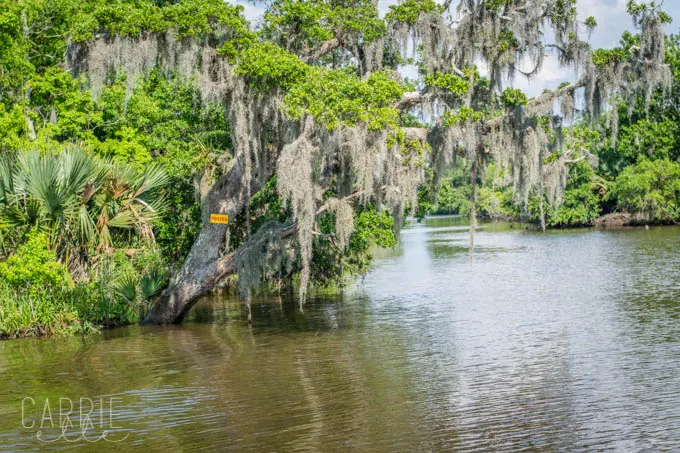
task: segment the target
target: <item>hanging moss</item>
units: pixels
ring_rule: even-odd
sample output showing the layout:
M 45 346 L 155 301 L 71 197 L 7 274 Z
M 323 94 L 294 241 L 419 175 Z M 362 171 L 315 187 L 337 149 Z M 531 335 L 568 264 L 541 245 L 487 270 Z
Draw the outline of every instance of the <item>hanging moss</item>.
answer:
M 366 27 L 376 16 L 360 9 L 354 17 L 350 8 L 334 9 L 328 3 L 300 2 L 289 7 L 305 8 L 298 18 L 282 2 L 272 2 L 261 42 L 244 29 L 237 9 L 200 10 L 188 0 L 178 2 L 176 9 L 149 9 L 148 19 L 135 14 L 107 22 L 106 15 L 94 15 L 97 22 L 89 29 L 107 32 L 69 46 L 68 65 L 73 74 L 84 74 L 95 98 L 114 73 L 124 74 L 130 92 L 141 77 L 156 69 L 194 82 L 204 100 L 223 103 L 230 123 L 234 157 L 223 170 L 238 169 L 242 189 L 238 195 L 245 206 L 255 187 L 276 172 L 278 193 L 289 205 L 296 223 L 301 270 L 300 300 L 305 299 L 309 281 L 317 211 L 330 190 L 336 191 L 328 207 L 336 215 L 336 239 L 341 248 L 346 247 L 353 228 L 352 205 L 342 198 L 357 192 L 359 201 L 370 201 L 393 214 L 397 228 L 408 207 L 413 214 L 428 166 L 434 171 L 435 180 L 461 156 L 478 168 L 489 158 L 509 173 L 519 201 L 525 204 L 535 191 L 552 203 L 560 203 L 570 162 L 587 154 L 587 150 L 566 148 L 561 134 L 562 119 L 574 120 L 576 90 L 583 90 L 586 107 L 582 120 L 591 121 L 620 99 L 626 100 L 643 93 L 649 101 L 656 90 L 667 87 L 671 76 L 664 62 L 663 18 L 654 8 L 635 12 L 641 35 L 639 45 L 623 52 L 593 52 L 580 38 L 573 0 L 542 0 L 531 3 L 477 0 L 459 2 L 456 22 L 450 23 L 439 4 L 429 1 L 404 1 L 390 9 L 385 28 L 369 34 Z M 548 48 L 542 41 L 548 28 L 554 36 L 553 48 L 562 64 L 574 66 L 582 80 L 533 99 L 502 84 L 516 74 L 532 78 L 540 69 Z M 271 273 L 256 263 L 268 257 L 267 253 L 239 257 L 245 293 Z M 416 62 L 421 73 L 420 83 L 405 84 L 398 72 L 385 68 L 383 51 Z M 286 30 L 320 13 L 318 24 L 299 36 L 304 42 L 282 41 Z M 279 248 L 273 226 L 251 236 L 258 249 Z M 411 107 L 428 127 L 402 128 L 403 110 Z M 487 64 L 488 78 L 481 78 L 474 64 Z M 191 20 L 177 15 L 181 8 L 195 13 Z M 533 66 L 527 71 L 518 70 L 524 58 Z M 617 111 L 609 113 L 614 137 Z M 217 200 L 220 209 L 229 209 L 230 200 Z M 328 25 L 344 16 L 337 28 Z M 553 118 L 557 106 L 563 118 Z M 405 94 L 406 88 L 420 92 Z

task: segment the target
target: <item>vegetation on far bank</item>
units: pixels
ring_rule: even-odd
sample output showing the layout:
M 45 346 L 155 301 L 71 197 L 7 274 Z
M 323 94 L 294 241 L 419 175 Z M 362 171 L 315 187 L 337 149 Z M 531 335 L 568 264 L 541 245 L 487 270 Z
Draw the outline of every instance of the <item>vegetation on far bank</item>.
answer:
M 626 213 L 629 224 L 675 224 L 680 222 L 680 115 L 676 101 L 680 98 L 680 35 L 666 35 L 666 58 L 673 75 L 671 92 L 668 97 L 656 92 L 647 109 L 645 99 L 639 98 L 634 105 L 616 104 L 618 124 L 608 124 L 604 119 L 600 125 L 603 132 L 577 123 L 571 128 L 571 135 L 564 138 L 578 146 L 587 148 L 593 156 L 571 164 L 565 190 L 560 202 L 546 208 L 546 222 L 549 227 L 593 226 L 601 216 L 616 213 Z M 540 222 L 540 200 L 534 193 L 525 207 L 521 207 L 513 190 L 512 176 L 491 161 L 482 173 L 479 183 L 477 209 L 479 215 L 488 219 L 514 219 L 536 224 Z M 469 215 L 470 209 L 470 195 L 471 187 L 469 166 L 462 158 L 437 187 L 421 187 L 420 199 L 423 205 L 421 212 Z M 625 33 L 618 50 L 626 50 L 637 43 L 637 37 Z M 613 128 L 618 132 L 616 142 L 607 136 Z

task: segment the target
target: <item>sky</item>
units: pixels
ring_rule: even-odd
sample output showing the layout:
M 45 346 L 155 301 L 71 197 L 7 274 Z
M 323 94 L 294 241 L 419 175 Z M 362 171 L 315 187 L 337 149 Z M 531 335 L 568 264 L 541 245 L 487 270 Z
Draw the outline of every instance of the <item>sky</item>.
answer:
M 632 19 L 626 12 L 625 4 L 627 0 L 578 0 L 578 14 L 580 21 L 592 15 L 597 20 L 598 24 L 589 41 L 594 48 L 611 48 L 617 45 L 620 37 L 625 30 L 634 31 Z M 561 83 L 565 81 L 573 81 L 576 77 L 572 70 L 560 66 L 555 58 L 547 58 L 539 75 L 530 81 L 521 76 L 517 76 L 511 84 L 515 87 L 521 89 L 531 96 L 535 96 L 542 93 L 544 89 L 554 89 Z M 673 19 L 673 23 L 666 27 L 666 33 L 680 33 L 680 0 L 665 0 L 663 8 Z M 236 0 L 235 2 L 245 7 L 245 16 L 255 24 L 263 14 L 264 8 L 261 2 L 254 2 L 246 0 Z M 381 0 L 378 5 L 382 15 L 386 12 L 391 4 L 395 4 L 397 0 Z

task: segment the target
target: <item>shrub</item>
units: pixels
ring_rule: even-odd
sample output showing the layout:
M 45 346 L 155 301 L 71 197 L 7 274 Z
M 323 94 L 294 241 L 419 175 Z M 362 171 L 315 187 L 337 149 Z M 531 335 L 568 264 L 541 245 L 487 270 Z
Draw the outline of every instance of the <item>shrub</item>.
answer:
M 64 266 L 57 262 L 55 253 L 49 249 L 49 240 L 46 234 L 33 230 L 28 234 L 25 243 L 18 247 L 17 252 L 0 264 L 0 338 L 36 335 L 65 333 L 82 330 L 78 314 L 67 295 L 72 282 Z
M 81 324 L 79 316 L 70 299 L 61 291 L 28 293 L 10 285 L 6 282 L 0 282 L 0 339 L 40 335 L 69 334 L 92 330 L 92 326 L 86 323 Z
M 547 222 L 549 226 L 583 226 L 592 224 L 600 215 L 601 211 L 599 189 L 604 188 L 603 181 L 597 177 L 593 168 L 584 160 L 570 167 L 570 174 L 561 204 L 549 208 Z
M 0 262 L 0 279 L 4 280 L 8 286 L 31 295 L 58 290 L 67 285 L 73 284 L 65 267 L 58 263 L 54 252 L 49 249 L 49 237 L 44 233 L 33 230 L 28 233 L 26 242 L 18 248 L 16 253 L 12 255 L 4 262 Z
M 636 164 L 625 168 L 616 179 L 611 195 L 616 200 L 619 207 L 628 211 L 645 221 L 661 223 L 669 223 L 677 221 L 680 216 L 680 207 L 678 203 L 680 194 L 680 164 L 666 159 L 654 161 L 643 160 Z

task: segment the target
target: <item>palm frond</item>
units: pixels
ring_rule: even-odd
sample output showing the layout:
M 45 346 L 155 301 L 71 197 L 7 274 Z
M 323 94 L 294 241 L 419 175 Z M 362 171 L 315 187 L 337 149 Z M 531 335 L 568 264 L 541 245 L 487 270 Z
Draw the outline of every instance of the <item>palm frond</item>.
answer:
M 95 160 L 91 158 L 78 148 L 71 148 L 58 156 L 59 166 L 59 180 L 63 193 L 71 195 L 80 194 L 84 191 L 88 184 L 101 182 L 92 180 L 100 177 Z
M 37 152 L 32 152 L 20 155 L 18 163 L 25 180 L 26 192 L 40 202 L 47 213 L 53 214 L 59 211 L 63 206 L 65 199 L 59 179 L 60 179 L 59 159 L 50 155 L 42 156 Z
M 14 229 L 22 225 L 30 224 L 30 219 L 26 212 L 16 206 L 10 205 L 5 205 L 0 211 L 0 229 L 9 230 Z
M 143 297 L 148 300 L 155 296 L 165 284 L 167 280 L 166 274 L 160 270 L 155 268 L 142 276 L 140 283 L 140 287 Z
M 12 196 L 14 192 L 14 186 L 13 182 L 14 178 L 14 168 L 12 156 L 7 153 L 2 153 L 0 156 L 0 203 L 3 204 L 7 203 L 8 197 Z
M 118 280 L 115 284 L 114 289 L 115 294 L 119 297 L 125 300 L 130 303 L 136 302 L 137 298 L 137 290 L 138 280 L 136 276 L 132 275 L 125 275 Z
M 159 189 L 169 181 L 166 174 L 159 166 L 151 165 L 141 174 L 128 165 L 115 164 L 109 159 L 100 159 L 76 147 L 59 152 L 24 152 L 14 155 L 0 154 L 0 227 L 6 231 L 17 226 L 41 227 L 51 231 L 56 249 L 61 253 L 95 244 L 106 249 L 112 245 L 111 229 L 132 229 L 146 237 L 152 237 L 151 226 L 165 205 Z
M 157 165 L 151 165 L 145 169 L 144 173 L 137 178 L 134 185 L 135 187 L 134 198 L 142 197 L 145 194 L 151 193 L 168 184 L 169 180 L 169 177 L 163 168 Z
M 112 218 L 106 222 L 107 226 L 110 228 L 126 228 L 124 229 L 132 228 L 135 224 L 135 217 L 131 211 L 121 211 Z

